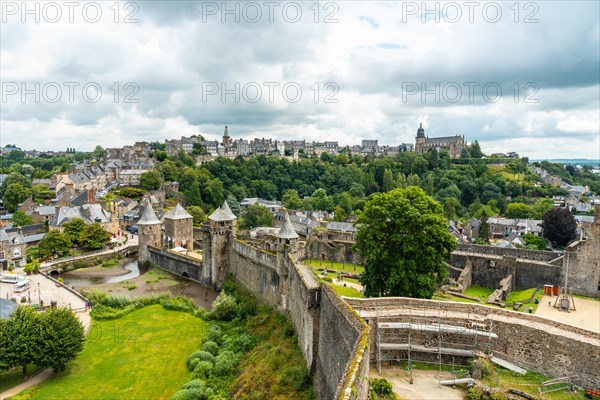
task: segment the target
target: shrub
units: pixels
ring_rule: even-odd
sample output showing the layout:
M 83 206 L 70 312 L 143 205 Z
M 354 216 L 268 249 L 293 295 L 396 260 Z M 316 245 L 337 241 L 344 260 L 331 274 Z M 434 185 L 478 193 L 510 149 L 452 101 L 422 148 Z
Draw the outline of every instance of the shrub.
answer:
M 211 325 L 208 332 L 208 340 L 212 341 L 220 345 L 221 344 L 223 343 L 223 334 L 221 329 L 220 326 L 216 325 Z
M 170 400 L 207 400 L 208 398 L 204 389 L 196 388 L 189 388 L 187 389 L 182 389 L 176 392 Z
M 25 303 L 27 300 L 25 296 L 24 295 L 21 299 L 21 303 Z
M 208 378 L 210 375 L 214 367 L 212 363 L 208 361 L 199 361 L 196 365 L 194 369 L 194 373 L 195 377 L 200 378 Z
M 137 286 L 135 285 L 130 285 L 126 288 L 128 288 L 128 290 L 133 290 L 137 288 Z
M 371 381 L 370 386 L 371 390 L 377 395 L 382 396 L 393 396 L 393 388 L 391 383 L 385 379 L 381 378 L 376 378 Z
M 191 381 L 190 381 L 183 386 L 182 389 L 198 388 L 202 389 L 206 389 L 206 385 L 204 381 L 199 379 L 195 379 Z
M 215 319 L 226 321 L 230 321 L 239 315 L 239 306 L 236 300 L 233 296 L 226 293 L 222 291 L 213 303 L 213 309 L 212 313 Z
M 298 365 L 284 371 L 283 376 L 281 382 L 284 385 L 288 385 L 292 387 L 296 390 L 301 391 L 305 390 L 309 388 L 311 384 L 311 379 L 307 369 L 304 365 Z
M 333 282 L 333 279 L 331 277 L 327 276 L 326 276 L 322 278 L 321 277 L 322 281 L 323 281 L 331 283 Z
M 214 368 L 213 373 L 218 376 L 225 376 L 234 372 L 236 366 L 239 360 L 239 356 L 231 351 L 227 350 L 220 353 L 216 358 L 215 364 Z
M 218 354 L 219 350 L 219 346 L 215 342 L 211 341 L 207 341 L 207 342 L 203 344 L 201 348 L 202 350 L 211 354 L 214 356 L 216 356 Z
M 222 345 L 222 349 L 226 350 L 230 350 L 236 353 L 245 353 L 251 350 L 254 346 L 254 341 L 251 336 L 245 333 L 243 333 L 238 336 L 226 340 Z
M 193 353 L 188 356 L 187 361 L 187 366 L 190 371 L 193 371 L 198 363 L 201 361 L 206 361 L 212 364 L 216 363 L 215 362 L 215 356 L 208 352 L 201 350 Z M 198 361 L 193 362 L 197 359 Z

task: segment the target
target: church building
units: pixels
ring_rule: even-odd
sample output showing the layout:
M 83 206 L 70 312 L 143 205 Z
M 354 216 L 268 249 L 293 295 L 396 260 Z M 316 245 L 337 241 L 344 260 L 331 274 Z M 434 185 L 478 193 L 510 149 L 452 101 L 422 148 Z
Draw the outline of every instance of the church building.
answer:
M 416 154 L 423 154 L 432 149 L 437 151 L 446 150 L 451 158 L 459 158 L 461 153 L 462 149 L 466 147 L 464 136 L 458 135 L 454 136 L 431 138 L 425 136 L 425 132 L 421 122 L 417 132 L 415 150 Z

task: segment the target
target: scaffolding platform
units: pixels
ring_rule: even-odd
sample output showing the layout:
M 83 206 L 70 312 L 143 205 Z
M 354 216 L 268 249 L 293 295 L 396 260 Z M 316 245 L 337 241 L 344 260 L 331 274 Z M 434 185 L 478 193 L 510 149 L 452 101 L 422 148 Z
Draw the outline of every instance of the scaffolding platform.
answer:
M 469 336 L 477 336 L 497 338 L 497 334 L 480 330 L 467 328 L 458 326 L 438 324 L 403 323 L 378 323 L 378 329 L 396 329 L 431 332 L 455 334 Z
M 474 352 L 471 350 L 449 348 L 427 347 L 418 345 L 414 345 L 395 343 L 380 343 L 379 345 L 381 350 L 404 350 L 408 351 L 409 349 L 412 351 L 427 353 L 439 353 L 449 355 L 470 357 L 474 356 Z
M 492 356 L 490 359 L 492 362 L 504 368 L 522 375 L 524 375 L 528 372 L 526 370 L 508 361 Z

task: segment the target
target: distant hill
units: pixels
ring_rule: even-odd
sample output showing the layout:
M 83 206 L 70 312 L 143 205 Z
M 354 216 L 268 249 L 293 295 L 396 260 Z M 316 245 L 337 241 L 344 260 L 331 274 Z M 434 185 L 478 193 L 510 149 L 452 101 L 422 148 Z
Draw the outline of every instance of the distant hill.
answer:
M 600 166 L 600 160 L 598 159 L 538 159 L 536 160 L 530 160 L 530 162 L 536 162 L 547 161 L 553 163 L 576 165 L 585 165 Z

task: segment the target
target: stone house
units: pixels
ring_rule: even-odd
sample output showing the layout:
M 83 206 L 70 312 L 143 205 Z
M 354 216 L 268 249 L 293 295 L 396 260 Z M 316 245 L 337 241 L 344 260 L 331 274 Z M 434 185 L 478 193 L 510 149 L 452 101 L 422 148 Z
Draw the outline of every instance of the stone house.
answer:
M 68 206 L 60 207 L 54 217 L 49 223 L 49 230 L 59 230 L 62 232 L 64 229 L 63 224 L 77 218 L 82 219 L 86 224 L 99 223 L 106 230 L 113 234 L 118 233 L 118 221 L 114 218 L 112 213 L 104 209 L 98 204 L 86 204 L 79 206 Z
M 23 267 L 26 263 L 26 244 L 23 236 L 21 230 L 10 232 L 0 228 L 0 269 L 4 270 L 7 269 L 9 265 L 16 267 Z

